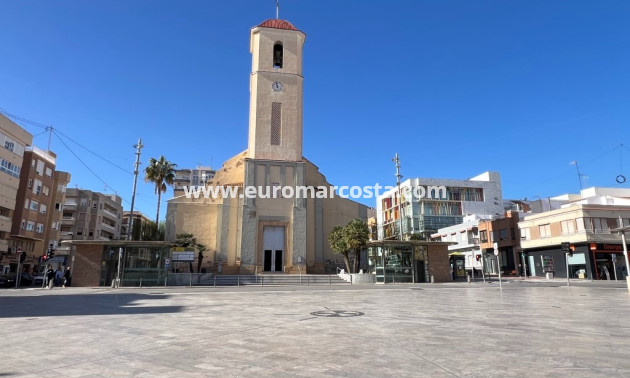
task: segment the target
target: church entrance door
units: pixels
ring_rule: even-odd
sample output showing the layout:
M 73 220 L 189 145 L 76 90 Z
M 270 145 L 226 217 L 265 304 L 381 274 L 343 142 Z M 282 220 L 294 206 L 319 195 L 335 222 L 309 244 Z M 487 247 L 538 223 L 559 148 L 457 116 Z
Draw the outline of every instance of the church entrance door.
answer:
M 264 252 L 263 259 L 263 270 L 271 272 L 282 272 L 283 268 L 284 249 L 285 241 L 284 243 L 285 229 L 283 226 L 268 226 L 263 228 L 263 248 Z

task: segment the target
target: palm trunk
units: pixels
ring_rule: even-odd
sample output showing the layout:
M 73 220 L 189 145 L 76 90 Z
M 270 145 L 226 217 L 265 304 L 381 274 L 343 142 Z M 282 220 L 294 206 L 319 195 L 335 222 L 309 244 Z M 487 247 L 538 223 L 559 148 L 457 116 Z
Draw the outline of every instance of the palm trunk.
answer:
M 343 252 L 344 262 L 346 267 L 347 273 L 351 273 L 350 266 L 350 264 L 348 254 L 346 251 L 344 254 Z
M 155 225 L 156 229 L 155 230 L 155 240 L 158 240 L 159 232 L 159 214 L 160 210 L 161 194 L 161 190 L 158 189 L 158 197 L 157 208 Z
M 352 273 L 356 273 L 359 271 L 361 256 L 361 250 L 359 249 L 355 249 L 355 253 L 354 268 L 354 272 Z
M 202 263 L 204 257 L 202 253 L 200 252 L 198 256 L 198 260 L 197 273 L 201 273 L 200 271 Z

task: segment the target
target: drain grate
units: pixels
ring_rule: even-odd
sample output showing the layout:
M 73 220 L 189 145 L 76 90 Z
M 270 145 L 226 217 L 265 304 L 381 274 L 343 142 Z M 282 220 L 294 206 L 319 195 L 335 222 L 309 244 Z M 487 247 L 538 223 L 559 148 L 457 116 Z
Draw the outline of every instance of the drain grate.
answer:
M 311 312 L 310 314 L 314 316 L 323 317 L 349 317 L 362 316 L 365 314 L 362 312 L 357 311 L 335 310 L 325 310 L 321 311 Z

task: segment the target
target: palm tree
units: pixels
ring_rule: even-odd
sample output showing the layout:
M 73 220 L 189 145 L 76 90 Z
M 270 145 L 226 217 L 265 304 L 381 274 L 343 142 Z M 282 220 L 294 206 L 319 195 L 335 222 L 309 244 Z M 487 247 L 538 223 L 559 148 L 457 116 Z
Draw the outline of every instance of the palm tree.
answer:
M 198 254 L 197 273 L 200 273 L 202 262 L 204 258 L 204 256 L 203 252 L 207 250 L 207 247 L 203 244 L 201 244 L 197 243 Z
M 331 231 L 328 236 L 328 240 L 330 245 L 333 252 L 337 254 L 341 254 L 343 257 L 347 272 L 351 273 L 350 269 L 349 256 L 348 257 L 349 250 L 344 233 L 344 227 L 340 226 L 335 226 Z
M 353 273 L 357 272 L 360 265 L 360 257 L 361 251 L 366 245 L 369 239 L 369 229 L 366 223 L 360 219 L 357 218 L 349 222 L 344 228 L 344 237 L 348 248 L 354 250 L 354 254 L 355 256 Z
M 145 168 L 145 182 L 151 182 L 155 184 L 155 192 L 158 196 L 156 219 L 155 224 L 159 225 L 159 215 L 161 198 L 161 194 L 167 191 L 167 185 L 173 185 L 175 174 L 175 169 L 176 165 L 166 160 L 164 156 L 160 156 L 159 161 L 152 157 L 149 161 L 149 165 Z

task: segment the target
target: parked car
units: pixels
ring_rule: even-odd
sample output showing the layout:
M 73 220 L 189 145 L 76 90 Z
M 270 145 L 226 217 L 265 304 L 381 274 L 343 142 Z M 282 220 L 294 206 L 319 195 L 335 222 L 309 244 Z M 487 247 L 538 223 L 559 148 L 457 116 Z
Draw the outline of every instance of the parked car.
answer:
M 15 283 L 16 275 L 14 274 L 8 274 L 6 275 L 0 276 L 0 287 L 15 287 Z
M 20 280 L 20 286 L 32 286 L 34 282 L 34 278 L 33 277 L 30 273 L 26 272 L 22 272 Z
M 38 276 L 33 276 L 33 285 L 42 287 L 45 279 L 44 275 L 36 275 Z

